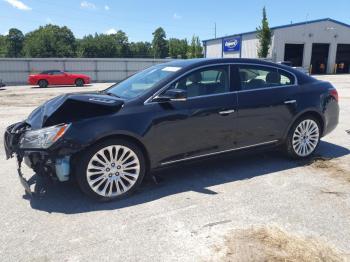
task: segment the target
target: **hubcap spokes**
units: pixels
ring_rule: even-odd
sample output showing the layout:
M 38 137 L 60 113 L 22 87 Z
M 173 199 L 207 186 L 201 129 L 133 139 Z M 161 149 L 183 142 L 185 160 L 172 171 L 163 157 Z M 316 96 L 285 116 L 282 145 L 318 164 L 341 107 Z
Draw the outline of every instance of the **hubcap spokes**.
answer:
M 293 148 L 296 154 L 303 157 L 310 155 L 315 149 L 318 143 L 319 137 L 319 130 L 318 126 L 316 122 L 310 119 L 309 119 L 302 121 L 296 128 L 293 135 L 292 142 Z
M 113 145 L 104 148 L 95 153 L 88 163 L 87 172 L 87 180 L 91 189 L 98 194 L 105 197 L 112 197 L 120 195 L 128 191 L 136 182 L 140 172 L 140 163 L 136 154 L 129 148 L 125 146 Z

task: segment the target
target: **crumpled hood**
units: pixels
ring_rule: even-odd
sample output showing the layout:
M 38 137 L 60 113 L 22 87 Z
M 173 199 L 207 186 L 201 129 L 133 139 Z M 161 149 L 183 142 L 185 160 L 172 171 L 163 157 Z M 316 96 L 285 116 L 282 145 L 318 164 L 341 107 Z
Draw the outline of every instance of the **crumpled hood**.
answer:
M 30 125 L 32 129 L 36 129 L 48 126 L 50 126 L 62 123 L 69 123 L 88 118 L 100 116 L 114 113 L 120 110 L 124 103 L 124 101 L 116 97 L 114 97 L 101 93 L 96 92 L 94 93 L 72 93 L 58 96 L 46 102 L 34 110 L 25 121 Z

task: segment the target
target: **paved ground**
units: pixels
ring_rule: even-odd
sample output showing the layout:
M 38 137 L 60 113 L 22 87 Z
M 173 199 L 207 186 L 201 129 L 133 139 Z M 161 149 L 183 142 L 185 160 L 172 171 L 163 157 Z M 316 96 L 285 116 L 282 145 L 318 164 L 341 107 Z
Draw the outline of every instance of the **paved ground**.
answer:
M 74 183 L 51 185 L 44 199 L 29 199 L 23 196 L 24 192 L 16 176 L 15 161 L 5 161 L 1 136 L 0 141 L 0 173 L 1 177 L 0 192 L 0 261 L 212 261 L 286 261 L 350 261 L 350 136 L 344 131 L 350 129 L 350 76 L 323 76 L 322 79 L 331 81 L 339 90 L 341 110 L 340 124 L 334 132 L 324 138 L 317 153 L 320 157 L 308 162 L 297 162 L 289 160 L 277 152 L 270 152 L 233 157 L 229 156 L 161 171 L 162 184 L 145 183 L 137 194 L 126 200 L 104 204 L 92 202 L 80 193 Z M 109 84 L 96 84 L 85 88 L 67 87 L 42 89 L 27 87 L 6 87 L 0 94 L 0 133 L 7 125 L 25 118 L 37 105 L 51 97 L 65 92 L 102 89 Z

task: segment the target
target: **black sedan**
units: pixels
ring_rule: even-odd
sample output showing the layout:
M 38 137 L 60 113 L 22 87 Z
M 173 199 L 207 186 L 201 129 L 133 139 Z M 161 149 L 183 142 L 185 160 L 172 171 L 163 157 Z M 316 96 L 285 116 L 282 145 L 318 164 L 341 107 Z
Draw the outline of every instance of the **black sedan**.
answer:
M 132 76 L 102 92 L 64 94 L 48 101 L 33 111 L 26 120 L 8 127 L 5 134 L 5 149 L 8 158 L 16 156 L 20 166 L 22 160 L 40 176 L 48 176 L 59 181 L 66 181 L 75 176 L 83 192 L 100 200 L 109 200 L 123 197 L 130 194 L 139 186 L 145 175 L 158 168 L 177 164 L 186 161 L 244 149 L 254 149 L 260 147 L 282 146 L 292 158 L 305 158 L 311 155 L 317 147 L 321 138 L 333 130 L 337 125 L 339 112 L 337 91 L 330 83 L 317 80 L 289 67 L 259 60 L 241 59 L 195 59 L 193 60 L 180 60 L 153 66 Z M 19 178 L 29 194 L 30 189 L 19 168 Z

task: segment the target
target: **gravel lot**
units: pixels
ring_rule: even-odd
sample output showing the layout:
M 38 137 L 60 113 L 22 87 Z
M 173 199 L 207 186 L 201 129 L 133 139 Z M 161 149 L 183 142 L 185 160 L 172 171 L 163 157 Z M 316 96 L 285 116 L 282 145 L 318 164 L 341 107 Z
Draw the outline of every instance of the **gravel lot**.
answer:
M 335 131 L 323 139 L 314 160 L 299 162 L 292 161 L 277 152 L 227 156 L 207 161 L 194 163 L 158 172 L 162 182 L 157 186 L 148 180 L 135 195 L 123 201 L 102 204 L 93 202 L 82 194 L 74 183 L 50 184 L 45 198 L 27 198 L 17 178 L 14 159 L 6 162 L 3 149 L 3 138 L 0 136 L 0 172 L 1 176 L 0 193 L 0 219 L 1 223 L 0 246 L 1 261 L 262 261 L 350 261 L 350 135 L 344 131 L 350 129 L 350 75 L 324 76 L 319 78 L 332 82 L 338 88 L 341 110 L 340 123 Z M 0 93 L 0 133 L 11 123 L 24 119 L 34 108 L 44 101 L 59 94 L 72 91 L 101 90 L 110 84 L 94 84 L 86 87 L 59 87 L 42 89 L 25 86 L 5 87 Z

